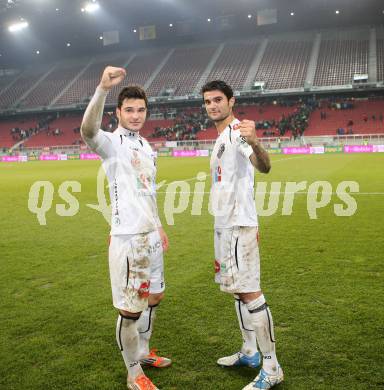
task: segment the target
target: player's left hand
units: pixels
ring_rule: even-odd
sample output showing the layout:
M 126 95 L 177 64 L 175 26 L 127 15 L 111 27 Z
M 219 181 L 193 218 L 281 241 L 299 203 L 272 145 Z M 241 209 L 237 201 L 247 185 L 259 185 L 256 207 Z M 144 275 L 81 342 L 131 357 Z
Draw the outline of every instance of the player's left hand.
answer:
M 250 120 L 244 120 L 239 123 L 237 127 L 240 131 L 241 136 L 245 139 L 248 144 L 252 146 L 258 144 L 258 140 L 256 132 L 255 122 Z
M 158 228 L 158 229 L 162 243 L 163 251 L 166 252 L 168 250 L 169 246 L 169 241 L 167 235 L 162 227 Z

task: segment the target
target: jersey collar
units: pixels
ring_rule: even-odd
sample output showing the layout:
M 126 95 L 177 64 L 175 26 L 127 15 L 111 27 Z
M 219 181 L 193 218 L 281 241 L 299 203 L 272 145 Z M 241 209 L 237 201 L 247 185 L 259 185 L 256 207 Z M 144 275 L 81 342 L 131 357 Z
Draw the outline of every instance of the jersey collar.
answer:
M 233 126 L 240 123 L 240 122 L 236 117 L 227 127 L 227 129 L 232 130 L 233 130 Z
M 118 135 L 122 135 L 131 139 L 136 139 L 140 138 L 140 136 L 139 132 L 134 132 L 129 130 L 122 127 L 118 127 L 115 131 Z

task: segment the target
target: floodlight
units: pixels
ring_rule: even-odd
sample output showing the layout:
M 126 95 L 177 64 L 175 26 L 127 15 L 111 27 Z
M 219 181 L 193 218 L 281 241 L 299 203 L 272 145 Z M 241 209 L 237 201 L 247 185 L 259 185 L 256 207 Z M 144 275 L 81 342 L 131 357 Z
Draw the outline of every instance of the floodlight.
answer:
M 10 32 L 18 32 L 23 30 L 29 26 L 28 22 L 26 21 L 20 21 L 22 22 L 15 23 L 9 26 L 9 28 L 8 28 Z
M 85 12 L 92 13 L 98 10 L 100 7 L 98 3 L 92 2 L 93 3 L 89 3 L 84 6 L 84 8 L 83 8 Z

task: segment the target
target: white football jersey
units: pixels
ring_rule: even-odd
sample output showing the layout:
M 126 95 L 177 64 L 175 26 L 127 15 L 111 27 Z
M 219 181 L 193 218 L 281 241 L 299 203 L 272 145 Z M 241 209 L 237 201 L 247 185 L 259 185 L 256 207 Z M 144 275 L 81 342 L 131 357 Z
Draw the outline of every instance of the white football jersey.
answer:
M 236 226 L 258 226 L 257 216 L 254 197 L 254 168 L 249 158 L 253 152 L 252 148 L 240 135 L 240 131 L 233 128 L 236 124 L 241 123 L 236 118 L 232 123 L 227 126 L 217 139 L 213 149 L 210 161 L 210 166 L 212 182 L 210 198 L 210 212 L 215 216 L 215 228 L 228 228 Z
M 105 172 L 108 180 L 112 211 L 111 230 L 111 235 L 128 234 L 136 234 L 148 232 L 155 230 L 161 225 L 159 220 L 156 199 L 156 156 L 148 142 L 137 133 L 119 127 L 112 133 L 99 130 L 95 137 L 91 139 L 86 139 L 87 144 L 102 158 Z

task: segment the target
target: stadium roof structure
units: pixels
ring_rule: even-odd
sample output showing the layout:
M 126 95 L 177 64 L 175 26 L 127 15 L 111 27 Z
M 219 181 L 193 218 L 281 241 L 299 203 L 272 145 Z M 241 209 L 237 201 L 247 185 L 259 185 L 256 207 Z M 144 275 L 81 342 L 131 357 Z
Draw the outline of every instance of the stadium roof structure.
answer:
M 220 37 L 252 34 L 318 28 L 324 28 L 362 24 L 384 24 L 384 3 L 380 0 L 207 0 L 89 0 L 87 5 L 87 0 L 0 0 L 0 69 L 8 66 L 38 61 L 44 61 L 64 57 L 99 53 L 133 47 L 201 41 Z M 9 31 L 10 24 L 21 21 L 28 22 L 28 28 L 13 33 Z M 94 12 L 86 12 L 91 10 L 96 4 L 100 7 Z

